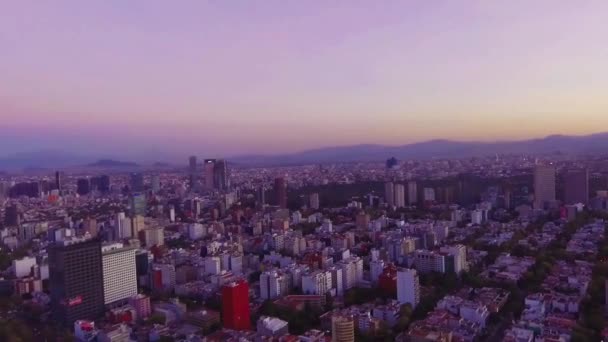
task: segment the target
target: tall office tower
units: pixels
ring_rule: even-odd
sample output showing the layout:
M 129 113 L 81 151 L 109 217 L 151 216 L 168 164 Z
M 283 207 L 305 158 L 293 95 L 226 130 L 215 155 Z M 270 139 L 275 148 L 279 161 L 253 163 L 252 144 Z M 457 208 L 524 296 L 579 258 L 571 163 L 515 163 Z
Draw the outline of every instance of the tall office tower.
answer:
M 100 176 L 99 189 L 97 189 L 101 192 L 106 193 L 110 191 L 110 177 L 107 175 L 102 175 Z
M 394 204 L 394 185 L 392 182 L 388 182 L 386 183 L 385 184 L 385 201 L 387 204 L 388 205 L 392 207 Z
M 104 304 L 109 304 L 127 300 L 131 297 L 137 295 L 136 249 L 131 247 L 125 247 L 121 242 L 108 245 L 102 246 L 103 289 L 104 291 Z
M 61 191 L 62 189 L 64 174 L 63 172 L 57 171 L 55 173 L 55 182 L 54 186 L 57 190 Z
M 119 240 L 128 238 L 132 237 L 132 226 L 131 221 L 127 220 L 126 216 L 124 212 L 120 212 L 116 214 L 114 229 L 115 227 L 114 236 L 114 240 Z
M 386 167 L 387 169 L 391 169 L 395 168 L 398 164 L 398 160 L 394 157 L 390 157 L 392 158 L 387 159 L 386 163 Z
M 401 208 L 405 207 L 405 186 L 402 184 L 395 184 L 394 187 L 394 204 L 397 208 Z
M 189 184 L 191 189 L 195 189 L 197 186 L 197 160 L 196 156 L 190 156 L 189 159 L 189 163 L 188 174 Z
M 19 208 L 17 203 L 12 203 L 12 204 L 8 206 L 5 208 L 4 225 L 7 226 L 16 226 L 20 225 L 20 217 Z
M 151 255 L 148 251 L 144 250 L 138 250 L 135 257 L 136 259 L 136 270 L 138 285 L 138 287 L 148 287 L 150 283 L 149 275 L 151 259 Z
M 274 183 L 274 192 L 277 203 L 278 206 L 282 208 L 287 208 L 287 187 L 285 179 L 281 177 L 277 178 L 275 178 Z
M 589 184 L 588 169 L 584 169 L 580 170 L 572 170 L 567 172 L 564 178 L 564 200 L 565 204 L 572 204 L 581 203 L 586 204 L 589 199 Z
M 214 189 L 215 186 L 214 173 L 216 159 L 205 159 L 204 162 L 204 179 L 205 189 L 209 190 L 210 189 Z
M 534 170 L 534 197 L 535 199 L 534 204 L 535 208 L 539 209 L 543 209 L 548 202 L 555 201 L 555 190 L 556 186 L 555 171 L 555 167 L 551 165 L 537 165 Z
M 216 189 L 222 190 L 226 190 L 230 188 L 230 180 L 229 182 L 227 163 L 224 159 L 219 159 L 215 161 L 214 168 L 214 184 Z
M 130 188 L 131 192 L 143 192 L 144 190 L 144 178 L 142 173 L 131 173 L 130 178 Z
M 266 205 L 266 198 L 265 194 L 266 190 L 264 187 L 265 186 L 260 186 L 256 191 L 256 199 L 257 205 L 260 207 L 264 207 L 262 206 Z
M 51 245 L 49 249 L 49 285 L 53 318 L 68 326 L 77 320 L 83 319 L 94 320 L 103 316 L 104 310 L 104 294 L 101 244 L 99 240 L 94 239 L 81 242 L 64 242 Z
M 245 280 L 241 279 L 227 284 L 222 287 L 222 315 L 224 328 L 235 330 L 251 330 L 249 299 L 249 285 Z
M 197 157 L 195 156 L 190 156 L 189 159 L 189 170 L 190 174 L 195 174 L 197 170 Z
M 355 321 L 353 315 L 345 315 L 337 314 L 332 316 L 332 342 L 355 342 Z
M 130 196 L 130 204 L 131 216 L 141 215 L 142 216 L 146 216 L 147 206 L 147 202 L 145 194 L 139 193 L 135 193 Z
M 77 193 L 82 196 L 88 194 L 90 191 L 90 183 L 89 179 L 85 178 L 82 178 L 77 180 Z
M 160 190 L 160 176 L 156 174 L 152 176 L 151 183 L 151 189 L 152 193 L 157 194 Z
M 418 305 L 420 299 L 420 291 L 419 280 L 418 275 L 416 270 L 404 268 L 399 268 L 397 274 L 397 296 L 398 300 L 401 305 L 410 303 L 413 309 Z
M 7 197 L 9 192 L 10 186 L 8 182 L 0 181 L 0 200 L 1 200 Z
M 312 193 L 309 198 L 310 206 L 311 210 L 312 209 L 318 210 L 320 206 L 319 195 L 318 193 Z

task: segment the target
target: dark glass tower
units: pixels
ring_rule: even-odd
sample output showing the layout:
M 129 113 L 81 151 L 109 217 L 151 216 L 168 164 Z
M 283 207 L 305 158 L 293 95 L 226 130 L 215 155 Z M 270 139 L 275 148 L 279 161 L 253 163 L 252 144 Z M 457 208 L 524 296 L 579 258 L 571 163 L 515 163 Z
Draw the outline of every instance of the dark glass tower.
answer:
M 76 320 L 83 319 L 94 320 L 104 316 L 104 296 L 101 242 L 96 239 L 69 244 L 54 244 L 49 249 L 49 285 L 51 297 L 51 305 L 53 318 L 70 327 Z

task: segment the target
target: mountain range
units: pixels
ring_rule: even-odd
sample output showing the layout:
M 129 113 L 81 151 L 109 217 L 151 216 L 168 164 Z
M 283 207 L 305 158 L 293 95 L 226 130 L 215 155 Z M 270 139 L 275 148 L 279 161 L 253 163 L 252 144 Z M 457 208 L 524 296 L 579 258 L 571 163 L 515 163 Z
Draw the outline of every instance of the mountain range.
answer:
M 593 154 L 608 152 L 608 132 L 595 134 L 582 136 L 551 135 L 544 138 L 515 141 L 488 142 L 468 141 L 434 140 L 398 146 L 375 145 L 371 144 L 337 147 L 332 147 L 309 150 L 297 153 L 277 155 L 246 155 L 229 158 L 231 161 L 244 164 L 269 165 L 334 162 L 382 161 L 392 157 L 400 159 L 458 158 L 499 154 L 544 154 L 558 152 L 576 154 L 588 153 Z
M 392 157 L 403 160 L 408 159 L 456 158 L 501 154 L 543 154 L 559 152 L 569 154 L 596 154 L 608 152 L 608 132 L 581 136 L 552 135 L 544 138 L 514 141 L 485 142 L 471 141 L 434 140 L 398 146 L 377 145 L 369 144 L 313 149 L 295 153 L 274 155 L 242 155 L 227 158 L 229 162 L 244 165 L 290 165 L 312 163 L 369 161 L 382 161 Z M 28 153 L 22 153 L 0 159 L 0 169 L 39 168 L 90 167 L 134 167 L 139 165 L 134 162 L 118 162 L 114 160 L 100 160 L 95 162 L 89 158 L 77 155 L 64 151 L 40 151 Z

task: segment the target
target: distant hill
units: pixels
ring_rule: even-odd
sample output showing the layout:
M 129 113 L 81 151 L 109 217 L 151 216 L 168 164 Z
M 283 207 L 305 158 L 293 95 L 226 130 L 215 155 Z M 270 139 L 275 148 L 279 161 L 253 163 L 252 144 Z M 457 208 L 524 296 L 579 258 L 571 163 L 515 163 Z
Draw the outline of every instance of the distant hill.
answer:
M 89 164 L 86 166 L 90 167 L 105 168 L 126 168 L 139 167 L 138 163 L 130 162 L 119 161 L 108 159 L 101 159 L 94 163 Z
M 293 164 L 339 162 L 370 161 L 383 161 L 393 156 L 400 159 L 458 158 L 499 154 L 544 154 L 557 152 L 577 154 L 584 153 L 608 153 L 608 132 L 583 136 L 552 135 L 544 138 L 516 141 L 490 142 L 435 140 L 398 146 L 374 145 L 360 145 L 314 149 L 292 154 L 272 155 L 247 155 L 230 158 L 230 161 L 242 164 L 269 165 L 286 165 Z

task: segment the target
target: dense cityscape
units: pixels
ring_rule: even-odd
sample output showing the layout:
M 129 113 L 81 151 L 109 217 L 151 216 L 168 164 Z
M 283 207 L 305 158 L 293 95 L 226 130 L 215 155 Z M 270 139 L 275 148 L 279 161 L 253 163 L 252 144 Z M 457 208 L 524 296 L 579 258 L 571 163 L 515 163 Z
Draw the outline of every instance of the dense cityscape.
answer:
M 96 166 L 21 174 L 8 172 L 0 175 L 1 222 L 0 339 L 7 341 L 469 341 L 596 341 L 608 337 L 605 327 L 608 242 L 605 237 L 608 214 L 608 159 L 595 156 L 571 156 L 557 153 L 543 156 L 500 155 L 461 159 L 399 160 L 392 158 L 382 162 L 321 164 L 277 167 L 250 167 L 219 159 L 202 159 L 192 156 L 181 166 L 159 165 L 135 168 L 107 161 Z

